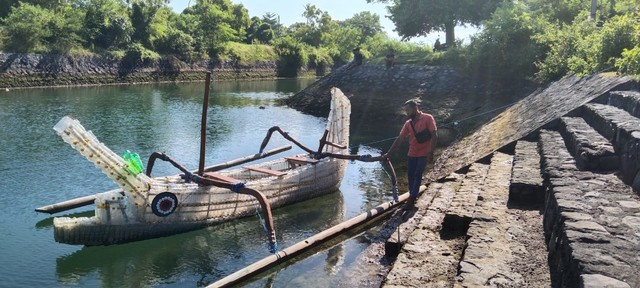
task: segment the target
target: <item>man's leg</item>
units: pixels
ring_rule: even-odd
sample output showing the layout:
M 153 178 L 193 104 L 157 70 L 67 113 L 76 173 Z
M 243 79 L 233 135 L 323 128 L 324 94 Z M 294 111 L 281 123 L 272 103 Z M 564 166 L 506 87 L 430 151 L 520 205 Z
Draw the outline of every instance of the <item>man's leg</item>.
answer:
M 427 157 L 416 157 L 415 159 L 415 163 L 413 179 L 412 186 L 410 191 L 413 198 L 417 198 L 422 180 L 422 179 L 427 162 Z
M 408 187 L 410 195 L 410 198 L 414 198 L 415 200 L 415 196 L 413 190 L 415 179 L 415 175 L 416 175 L 415 171 L 417 167 L 418 162 L 416 157 L 408 157 L 408 175 L 407 173 L 408 179 Z
M 413 189 L 414 189 L 415 197 L 418 197 L 418 193 L 420 192 L 420 186 L 422 183 L 422 175 L 424 174 L 424 170 L 427 166 L 427 157 L 418 157 L 416 160 L 416 173 L 414 177 L 414 181 L 413 185 L 415 185 Z

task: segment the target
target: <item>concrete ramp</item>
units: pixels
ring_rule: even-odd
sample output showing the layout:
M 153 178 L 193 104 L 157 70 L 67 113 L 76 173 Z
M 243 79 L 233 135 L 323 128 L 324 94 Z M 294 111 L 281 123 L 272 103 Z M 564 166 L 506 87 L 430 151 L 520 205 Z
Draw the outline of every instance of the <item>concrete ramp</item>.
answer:
M 483 126 L 474 133 L 451 146 L 440 156 L 433 169 L 425 178 L 431 181 L 440 179 L 489 155 L 502 147 L 526 136 L 554 120 L 603 95 L 608 95 L 608 91 L 615 90 L 627 90 L 635 85 L 632 79 L 627 77 L 620 77 L 609 74 L 599 74 L 583 78 L 572 76 L 566 77 L 552 84 L 545 89 L 533 93 L 512 106 Z

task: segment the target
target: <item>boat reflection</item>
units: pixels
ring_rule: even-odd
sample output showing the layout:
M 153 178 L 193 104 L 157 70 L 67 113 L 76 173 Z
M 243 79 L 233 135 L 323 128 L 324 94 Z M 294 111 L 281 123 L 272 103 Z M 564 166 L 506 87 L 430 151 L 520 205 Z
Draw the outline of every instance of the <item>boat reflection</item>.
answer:
M 256 217 L 247 217 L 200 230 L 168 237 L 154 239 L 113 246 L 85 247 L 69 255 L 59 257 L 56 261 L 56 274 L 60 285 L 70 285 L 112 287 L 173 286 L 193 286 L 194 283 L 181 282 L 199 279 L 196 284 L 202 286 L 215 281 L 269 255 L 265 232 Z M 274 211 L 274 222 L 277 227 L 279 246 L 286 247 L 343 221 L 345 210 L 344 198 L 340 191 L 307 201 L 291 205 Z M 325 267 L 334 267 L 339 265 L 342 252 L 341 248 L 332 248 Z M 334 273 L 331 269 L 327 269 L 326 274 Z M 101 281 L 96 284 L 90 281 Z

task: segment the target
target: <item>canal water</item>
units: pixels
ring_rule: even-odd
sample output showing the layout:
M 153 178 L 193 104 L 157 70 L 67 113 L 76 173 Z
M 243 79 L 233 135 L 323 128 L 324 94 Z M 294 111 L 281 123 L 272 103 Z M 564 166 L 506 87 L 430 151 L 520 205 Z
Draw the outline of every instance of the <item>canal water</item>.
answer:
M 140 85 L 18 90 L 0 92 L 0 240 L 0 287 L 44 287 L 61 286 L 94 287 L 185 287 L 204 286 L 262 258 L 269 255 L 265 233 L 256 216 L 233 221 L 218 226 L 173 236 L 107 247 L 83 247 L 56 243 L 53 238 L 52 217 L 34 212 L 34 208 L 48 204 L 112 189 L 116 186 L 57 136 L 52 128 L 62 116 L 70 115 L 78 119 L 102 141 L 118 154 L 128 150 L 141 154 L 144 163 L 153 151 L 163 151 L 188 167 L 197 168 L 203 83 Z M 324 129 L 325 119 L 306 115 L 277 103 L 277 99 L 291 95 L 312 83 L 314 79 L 289 79 L 283 80 L 214 83 L 210 100 L 206 161 L 209 165 L 256 153 L 268 128 L 277 125 L 311 147 L 315 147 Z M 390 199 L 390 182 L 379 163 L 349 162 L 340 190 L 325 196 L 274 210 L 274 219 L 280 248 L 286 247 Z M 346 272 L 357 256 L 368 245 L 362 236 L 354 238 L 315 253 L 290 265 L 273 270 L 245 285 L 251 287 L 332 287 Z M 352 134 L 352 150 L 364 154 L 379 154 L 380 150 L 359 144 L 374 141 L 374 136 L 358 135 L 355 130 Z M 179 173 L 168 165 L 158 164 L 153 175 L 166 175 Z M 92 205 L 60 214 L 92 215 Z M 275 136 L 269 147 L 274 148 L 289 143 Z M 300 153 L 299 148 L 284 153 Z

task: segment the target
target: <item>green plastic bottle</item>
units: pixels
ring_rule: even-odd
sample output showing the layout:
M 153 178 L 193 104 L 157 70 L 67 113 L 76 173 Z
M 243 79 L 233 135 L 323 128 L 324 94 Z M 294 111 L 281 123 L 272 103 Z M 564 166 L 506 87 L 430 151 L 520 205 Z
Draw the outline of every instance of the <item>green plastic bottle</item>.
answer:
M 143 165 L 141 160 L 138 154 L 136 153 L 132 153 L 131 151 L 127 150 L 126 151 L 122 156 L 127 165 L 127 170 L 132 173 L 132 174 L 137 176 L 138 174 L 142 173 L 143 169 Z

